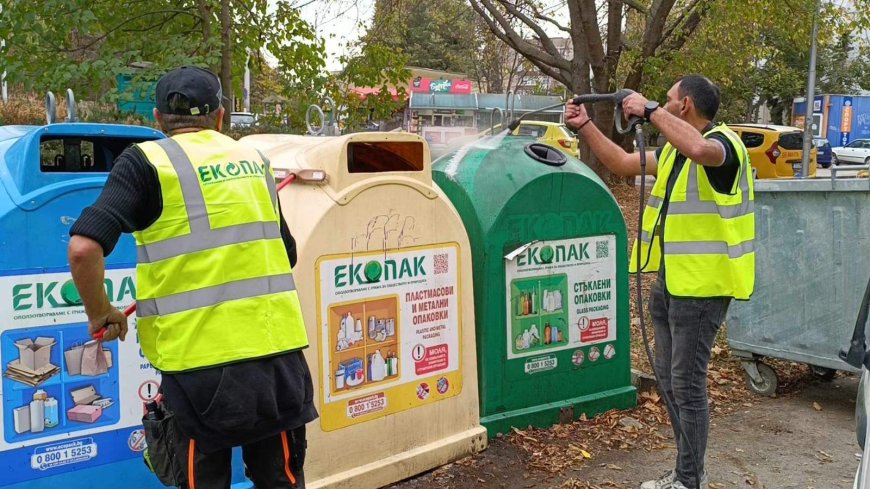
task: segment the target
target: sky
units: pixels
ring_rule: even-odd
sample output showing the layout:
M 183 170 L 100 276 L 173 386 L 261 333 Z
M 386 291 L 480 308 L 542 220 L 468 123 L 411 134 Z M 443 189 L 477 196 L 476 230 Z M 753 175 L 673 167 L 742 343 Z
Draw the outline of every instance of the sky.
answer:
M 342 66 L 338 58 L 347 53 L 346 45 L 358 39 L 364 33 L 364 29 L 360 27 L 360 23 L 366 23 L 371 20 L 374 10 L 374 0 L 314 0 L 301 7 L 302 18 L 315 27 L 317 33 L 325 39 L 328 56 L 327 67 L 330 71 L 338 71 Z

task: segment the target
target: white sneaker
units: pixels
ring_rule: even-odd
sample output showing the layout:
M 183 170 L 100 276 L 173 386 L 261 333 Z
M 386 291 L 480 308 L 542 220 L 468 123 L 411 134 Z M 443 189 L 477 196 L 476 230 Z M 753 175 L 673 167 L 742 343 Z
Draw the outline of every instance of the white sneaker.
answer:
M 681 482 L 676 479 L 676 474 L 674 470 L 670 470 L 657 479 L 644 482 L 640 487 L 640 489 L 695 489 L 694 487 L 688 488 Z M 709 483 L 706 470 L 701 479 L 700 489 L 709 489 Z
M 676 474 L 674 469 L 668 471 L 656 480 L 647 481 L 641 484 L 640 489 L 672 489 L 675 481 L 676 481 Z

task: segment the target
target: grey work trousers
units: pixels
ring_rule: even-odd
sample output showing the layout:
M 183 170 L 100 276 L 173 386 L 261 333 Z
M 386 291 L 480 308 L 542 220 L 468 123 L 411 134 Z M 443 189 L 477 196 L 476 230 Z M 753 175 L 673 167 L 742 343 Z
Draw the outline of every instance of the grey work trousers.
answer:
M 661 274 L 652 289 L 649 304 L 654 325 L 655 345 L 655 359 L 654 366 L 659 382 L 659 388 L 674 401 L 674 409 L 668 409 L 678 448 L 676 468 L 677 479 L 690 488 L 695 488 L 694 465 L 692 459 L 692 448 L 696 457 L 698 474 L 703 474 L 709 427 L 709 412 L 707 382 L 708 365 L 713 344 L 730 302 L 731 298 L 707 298 L 699 299 L 672 297 L 667 291 Z M 685 438 L 681 436 L 678 427 L 682 427 Z

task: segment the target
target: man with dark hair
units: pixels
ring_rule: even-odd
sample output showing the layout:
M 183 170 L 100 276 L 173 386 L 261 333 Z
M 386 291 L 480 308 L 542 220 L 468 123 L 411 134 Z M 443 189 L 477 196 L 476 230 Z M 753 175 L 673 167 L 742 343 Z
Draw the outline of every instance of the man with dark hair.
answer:
M 305 424 L 316 418 L 311 375 L 302 352 L 308 342 L 291 268 L 296 262 L 295 243 L 280 213 L 275 181 L 268 161 L 256 151 L 220 133 L 223 113 L 221 84 L 213 73 L 196 67 L 182 67 L 166 74 L 157 82 L 155 118 L 170 138 L 133 145 L 117 158 L 97 203 L 85 209 L 70 231 L 69 258 L 71 270 L 89 320 L 89 334 L 104 331 L 103 340 L 125 339 L 128 330 L 126 315 L 111 306 L 103 286 L 105 256 L 110 254 L 122 233 L 133 233 L 137 246 L 137 332 L 143 354 L 162 375 L 161 392 L 166 409 L 148 406 L 172 424 L 161 435 L 146 422 L 150 467 L 172 467 L 155 471 L 164 483 L 188 489 L 230 489 L 232 447 L 241 445 L 244 460 L 257 489 L 304 488 Z
M 747 300 L 753 292 L 755 267 L 754 243 L 753 182 L 747 151 L 739 137 L 725 125 L 713 123 L 719 104 L 719 89 L 704 76 L 690 75 L 680 79 L 669 89 L 664 107 L 635 92 L 622 102 L 625 117 L 638 116 L 655 125 L 667 141 L 663 148 L 646 153 L 648 173 L 657 177 L 644 213 L 641 240 L 635 243 L 629 267 L 636 274 L 638 254 L 641 262 L 640 271 L 659 273 L 649 301 L 655 336 L 655 370 L 662 390 L 674 401 L 674 410 L 668 409 L 678 448 L 676 466 L 658 479 L 642 483 L 641 489 L 682 489 L 708 486 L 704 462 L 709 426 L 709 410 L 707 396 L 707 369 L 712 346 L 731 299 Z M 568 103 L 564 119 L 586 139 L 596 157 L 614 173 L 625 177 L 640 174 L 640 154 L 626 152 L 602 134 L 590 120 L 584 107 Z

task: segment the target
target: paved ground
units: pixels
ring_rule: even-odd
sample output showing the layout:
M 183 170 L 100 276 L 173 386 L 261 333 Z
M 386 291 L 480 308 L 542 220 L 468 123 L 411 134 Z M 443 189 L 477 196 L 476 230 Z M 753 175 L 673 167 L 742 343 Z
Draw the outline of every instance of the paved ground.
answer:
M 853 376 L 841 376 L 829 384 L 808 377 L 790 392 L 773 399 L 754 397 L 735 412 L 714 418 L 708 454 L 708 467 L 713 488 L 822 489 L 849 489 L 858 463 L 854 427 L 854 412 L 857 378 Z M 528 453 L 502 438 L 496 441 L 481 455 L 396 485 L 394 489 L 451 488 L 583 488 L 636 488 L 643 479 L 652 477 L 671 466 L 674 454 L 670 438 L 665 448 L 652 450 L 612 450 L 594 454 L 592 459 L 557 473 L 538 471 L 527 467 Z M 669 428 L 662 426 L 662 433 L 668 433 Z

